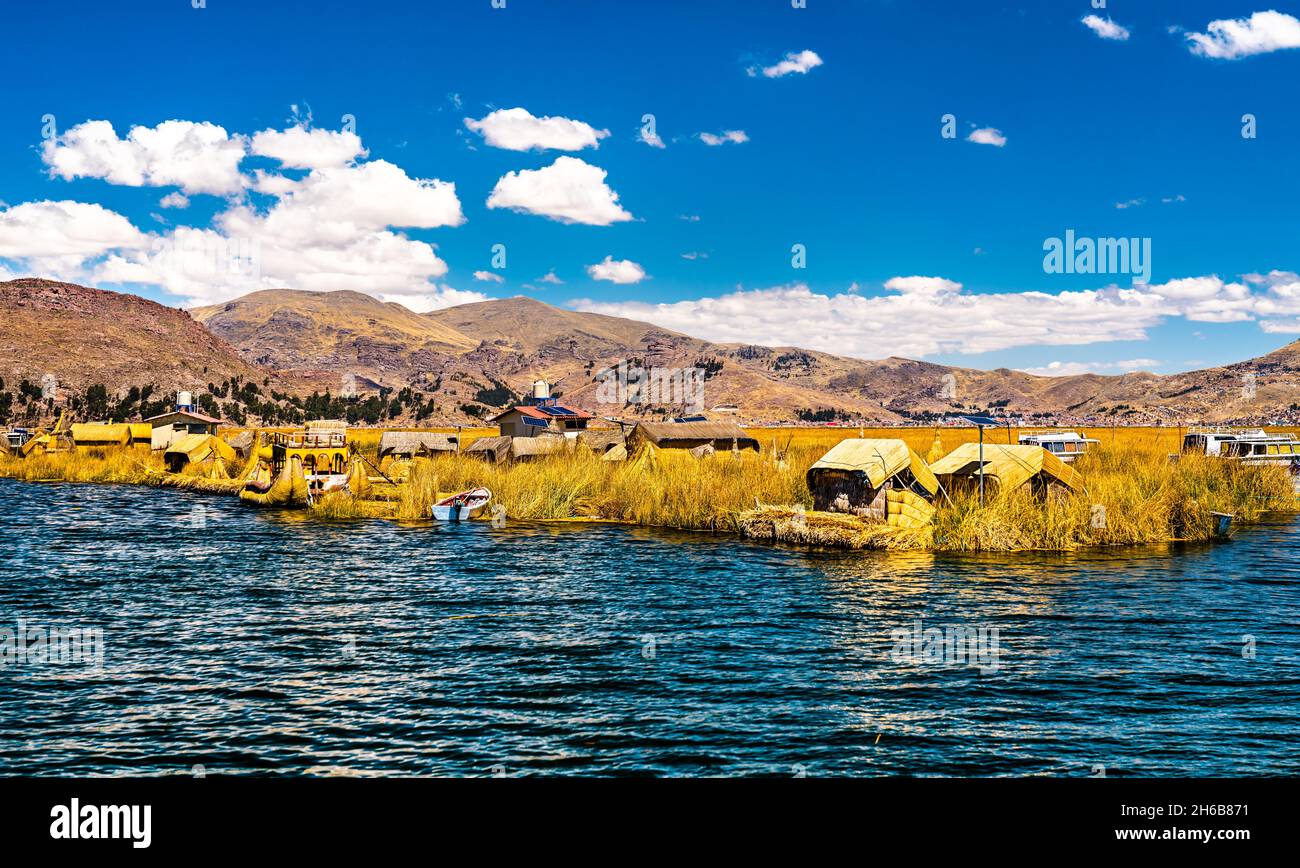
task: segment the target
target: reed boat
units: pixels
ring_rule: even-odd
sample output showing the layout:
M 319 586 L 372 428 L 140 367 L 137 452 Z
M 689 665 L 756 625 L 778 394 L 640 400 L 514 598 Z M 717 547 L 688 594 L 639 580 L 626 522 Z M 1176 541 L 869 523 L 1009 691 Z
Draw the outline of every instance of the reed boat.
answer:
M 445 522 L 456 522 L 473 519 L 482 514 L 493 496 L 488 488 L 478 488 L 459 493 L 439 501 L 431 507 L 432 519 Z
M 1083 437 L 1078 432 L 1025 432 L 1020 434 L 1018 441 L 1020 445 L 1039 446 L 1055 456 L 1064 463 L 1071 464 L 1080 455 L 1085 453 L 1100 441 L 1096 439 Z

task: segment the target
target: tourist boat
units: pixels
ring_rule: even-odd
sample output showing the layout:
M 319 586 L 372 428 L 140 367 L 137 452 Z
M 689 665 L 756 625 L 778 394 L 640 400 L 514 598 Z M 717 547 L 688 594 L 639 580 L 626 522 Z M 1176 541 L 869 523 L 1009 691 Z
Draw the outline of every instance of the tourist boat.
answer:
M 1065 463 L 1073 463 L 1078 456 L 1085 453 L 1094 445 L 1101 442 L 1095 439 L 1083 437 L 1078 432 L 1027 432 L 1020 434 L 1018 441 L 1020 445 L 1040 446 Z
M 1261 429 L 1248 429 L 1225 427 L 1192 427 L 1183 437 L 1181 452 L 1216 456 L 1225 455 L 1224 446 L 1243 438 L 1263 438 L 1269 436 Z
M 492 497 L 490 490 L 486 488 L 476 488 L 441 500 L 432 506 L 432 519 L 445 522 L 456 522 L 476 518 L 485 510 Z

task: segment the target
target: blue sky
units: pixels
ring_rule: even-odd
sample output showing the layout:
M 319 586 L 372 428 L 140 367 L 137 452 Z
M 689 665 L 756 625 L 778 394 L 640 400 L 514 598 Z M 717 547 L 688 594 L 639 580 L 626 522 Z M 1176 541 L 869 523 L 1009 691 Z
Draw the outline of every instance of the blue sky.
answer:
M 515 295 L 646 319 L 705 338 L 805 346 L 864 357 L 902 355 L 967 366 L 1118 373 L 1135 367 L 1170 372 L 1257 356 L 1300 336 L 1300 164 L 1299 53 L 1295 3 L 1225 0 L 984 3 L 853 0 L 672 2 L 520 0 L 411 3 L 281 2 L 142 0 L 128 14 L 106 2 L 26 4 L 8 10 L 0 72 L 12 87 L 0 125 L 0 275 L 42 274 L 136 292 L 173 305 L 226 300 L 258 286 L 360 289 L 416 307 Z M 1135 286 L 1131 274 L 1046 274 L 1043 243 L 1070 230 L 1080 237 L 1151 239 L 1149 286 Z M 153 255 L 222 238 L 246 242 L 254 273 L 212 274 Z M 146 134 L 170 120 L 221 132 L 197 146 Z M 491 123 L 493 111 L 525 109 L 523 124 Z M 664 147 L 642 140 L 647 113 Z M 1255 116 L 1256 137 L 1242 137 L 1244 114 Z M 494 268 L 493 245 L 505 245 L 506 267 Z M 199 148 L 177 166 L 172 148 Z M 953 115 L 956 137 L 943 137 L 944 115 Z M 794 268 L 793 245 L 804 245 L 804 268 Z

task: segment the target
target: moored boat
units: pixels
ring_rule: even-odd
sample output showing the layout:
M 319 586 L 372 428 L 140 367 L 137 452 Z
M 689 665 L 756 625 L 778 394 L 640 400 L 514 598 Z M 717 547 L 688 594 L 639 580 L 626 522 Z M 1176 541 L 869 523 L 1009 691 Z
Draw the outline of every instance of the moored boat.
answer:
M 1019 435 L 1018 441 L 1020 445 L 1040 446 L 1065 463 L 1073 463 L 1078 456 L 1085 453 L 1093 446 L 1101 442 L 1095 439 L 1083 437 L 1078 432 L 1026 432 Z
M 486 488 L 478 488 L 459 493 L 439 501 L 432 506 L 432 519 L 445 522 L 456 522 L 476 518 L 485 510 L 492 497 L 491 491 Z

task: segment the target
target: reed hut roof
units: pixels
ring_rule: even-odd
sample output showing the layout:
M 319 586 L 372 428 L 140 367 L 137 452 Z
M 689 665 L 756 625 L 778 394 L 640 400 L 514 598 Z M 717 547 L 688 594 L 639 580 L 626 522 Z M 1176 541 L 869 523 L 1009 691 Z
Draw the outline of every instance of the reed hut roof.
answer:
M 463 454 L 481 458 L 499 463 L 503 461 L 509 456 L 512 438 L 508 436 L 495 436 L 493 437 L 482 437 L 475 440 L 463 449 Z
M 390 455 L 412 456 L 423 453 L 448 452 L 456 452 L 456 436 L 442 433 L 385 431 L 381 436 L 378 453 L 380 458 Z
M 909 471 L 916 482 L 932 495 L 938 492 L 938 481 L 927 463 L 901 439 L 864 439 L 850 438 L 838 443 L 809 469 L 807 477 L 810 488 L 821 471 L 845 471 L 862 473 L 873 489 L 881 488 L 885 482 L 905 471 Z
M 509 450 L 512 459 L 524 459 L 564 453 L 569 449 L 569 439 L 562 436 L 536 436 L 534 437 L 518 437 L 512 438 Z
M 1082 487 L 1082 477 L 1058 458 L 1039 446 L 992 444 L 983 445 L 986 480 L 992 478 L 1002 492 L 1014 490 L 1041 473 L 1051 480 L 1072 489 Z M 978 477 L 980 448 L 979 443 L 964 443 L 929 467 L 936 476 Z
M 173 410 L 144 420 L 151 424 L 161 427 L 165 425 L 179 423 L 183 424 L 190 423 L 212 425 L 220 424 L 223 420 L 202 413 L 186 410 Z
M 144 422 L 138 423 L 129 423 L 130 436 L 133 441 L 150 441 L 152 437 L 152 424 Z
M 243 431 L 227 439 L 227 443 L 234 449 L 242 455 L 246 455 L 252 448 L 256 439 L 256 435 L 251 431 Z
M 126 445 L 130 440 L 132 436 L 130 425 L 125 424 L 99 423 L 74 423 L 70 430 L 73 442 L 78 446 Z
M 625 441 L 623 432 L 619 429 L 587 429 L 578 433 L 576 439 L 579 444 L 587 447 L 597 453 L 605 453 L 616 446 L 623 445 Z
M 629 436 L 629 440 L 643 441 L 660 448 L 691 448 L 705 442 L 712 442 L 720 448 L 729 447 L 733 439 L 739 448 L 759 451 L 759 442 L 737 424 L 730 421 L 705 421 L 701 422 L 639 422 Z
M 305 423 L 304 431 L 314 434 L 326 434 L 341 433 L 346 434 L 347 429 L 347 425 L 346 421 L 340 420 L 313 420 Z
M 174 459 L 181 455 L 185 456 L 187 461 L 193 463 L 201 462 L 213 457 L 219 457 L 228 463 L 237 460 L 235 450 L 225 441 L 213 435 L 192 433 L 183 436 L 174 441 L 166 450 L 164 457 Z

